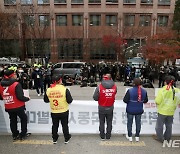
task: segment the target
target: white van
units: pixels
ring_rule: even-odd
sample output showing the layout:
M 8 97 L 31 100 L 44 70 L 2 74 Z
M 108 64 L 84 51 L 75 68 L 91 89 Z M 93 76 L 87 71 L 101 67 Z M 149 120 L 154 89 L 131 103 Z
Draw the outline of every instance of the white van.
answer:
M 74 78 L 78 75 L 80 75 L 80 71 L 81 69 L 85 64 L 85 62 L 60 62 L 62 63 L 58 63 L 53 66 L 53 75 L 56 74 L 60 74 L 64 76 L 68 76 L 74 79 L 76 79 Z

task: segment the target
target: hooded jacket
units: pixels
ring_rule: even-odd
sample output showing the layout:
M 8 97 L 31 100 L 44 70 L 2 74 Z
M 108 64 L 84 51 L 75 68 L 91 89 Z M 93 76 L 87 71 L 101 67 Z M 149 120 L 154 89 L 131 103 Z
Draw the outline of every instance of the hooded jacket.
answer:
M 155 101 L 157 105 L 157 112 L 162 115 L 173 116 L 175 111 L 178 104 L 180 104 L 180 89 L 178 88 L 173 87 L 173 90 L 171 86 L 169 90 L 167 90 L 167 85 L 165 86 L 159 90 L 156 99 L 155 97 Z M 174 91 L 174 95 L 173 97 L 173 93 Z
M 117 94 L 117 88 L 113 80 L 110 79 L 106 80 L 108 79 L 104 80 L 103 80 L 100 85 L 96 88 L 94 92 L 93 97 L 94 100 L 99 102 L 99 110 L 103 112 L 105 111 L 110 112 L 113 110 L 114 103 L 115 97 L 116 92 Z M 113 97 L 112 95 L 112 100 L 109 100 L 114 102 L 109 103 L 107 100 L 107 105 L 105 101 L 103 104 L 103 106 L 101 102 L 98 101 L 102 101 L 100 97 L 101 96 L 103 96 L 99 93 L 101 93 L 100 90 L 101 85 L 104 89 L 111 90 L 109 89 L 113 89 L 116 90 L 112 93 Z M 111 104 L 111 106 L 108 105 Z

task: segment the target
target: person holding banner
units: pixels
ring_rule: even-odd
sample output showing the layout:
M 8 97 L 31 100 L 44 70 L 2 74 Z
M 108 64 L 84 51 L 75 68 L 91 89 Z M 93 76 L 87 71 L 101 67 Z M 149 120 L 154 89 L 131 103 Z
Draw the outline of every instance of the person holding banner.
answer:
M 139 137 L 141 129 L 141 115 L 142 115 L 144 111 L 143 108 L 143 104 L 148 102 L 148 100 L 147 91 L 145 89 L 141 88 L 141 79 L 139 78 L 135 78 L 133 81 L 134 87 L 129 89 L 128 90 L 125 95 L 123 99 L 123 101 L 127 104 L 126 108 L 127 116 L 127 125 L 128 135 L 127 133 L 126 138 L 131 142 L 133 141 L 132 136 L 132 126 L 134 117 L 135 117 L 136 129 L 135 139 L 138 143 L 139 139 Z
M 17 139 L 24 140 L 28 135 L 29 137 L 30 133 L 27 133 L 27 116 L 25 112 L 25 102 L 29 101 L 30 99 L 29 97 L 25 97 L 23 91 L 21 84 L 16 80 L 17 76 L 15 72 L 16 71 L 15 69 L 11 67 L 10 69 L 6 69 L 4 72 L 4 77 L 1 82 L 0 85 L 0 99 L 4 101 L 5 107 L 5 111 L 8 112 L 9 115 L 11 132 L 12 132 L 13 141 L 16 141 Z M 21 122 L 21 132 L 20 134 L 18 130 L 17 127 L 18 120 L 17 122 L 17 117 L 19 117 Z
M 50 102 L 51 114 L 53 126 L 52 124 L 52 133 L 53 143 L 56 144 L 58 139 L 59 135 L 58 135 L 59 121 L 61 121 L 62 128 L 65 140 L 64 144 L 65 143 L 66 145 L 69 141 L 71 137 L 71 134 L 69 134 L 68 118 L 69 116 L 69 104 L 72 103 L 73 99 L 70 92 L 66 87 L 62 85 L 62 76 L 60 75 L 54 75 L 52 78 L 52 80 L 53 84 L 48 88 L 44 96 L 44 102 L 48 103 L 49 102 Z
M 156 136 L 153 136 L 154 139 L 162 143 L 165 140 L 169 141 L 171 138 L 172 134 L 172 130 L 173 118 L 177 105 L 180 104 L 180 90 L 179 88 L 175 88 L 173 85 L 175 81 L 175 80 L 174 76 L 166 76 L 165 80 L 166 84 L 166 85 L 159 90 L 156 98 L 155 99 L 155 103 L 157 104 L 157 108 L 158 116 L 157 118 L 155 130 L 156 130 Z M 163 128 L 165 124 L 166 129 L 163 135 Z
M 117 92 L 117 88 L 114 82 L 111 78 L 111 75 L 109 74 L 105 74 L 104 76 L 103 74 L 103 79 L 100 85 L 96 88 L 94 92 L 93 97 L 95 101 L 98 101 L 99 106 L 98 104 L 99 122 L 99 128 L 101 140 L 110 139 L 111 137 L 112 126 L 113 114 L 114 106 L 115 96 Z M 105 120 L 107 124 L 106 133 L 105 132 Z

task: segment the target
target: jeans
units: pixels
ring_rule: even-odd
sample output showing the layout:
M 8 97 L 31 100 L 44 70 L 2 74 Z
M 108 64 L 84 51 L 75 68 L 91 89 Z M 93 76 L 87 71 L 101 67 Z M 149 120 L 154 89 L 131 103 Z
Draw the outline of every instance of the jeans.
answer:
M 141 128 L 141 114 L 139 115 L 132 115 L 128 113 L 127 114 L 127 124 L 128 136 L 131 137 L 132 137 L 132 130 L 133 118 L 135 117 L 136 128 L 136 132 L 135 136 L 138 137 L 139 137 L 140 132 Z
M 170 116 L 162 115 L 158 113 L 157 121 L 156 122 L 156 126 L 155 128 L 157 137 L 160 141 L 167 140 L 169 141 L 171 139 L 172 133 L 172 132 L 173 116 Z M 163 135 L 163 127 L 165 123 L 166 129 Z
M 52 121 L 53 125 L 52 126 L 52 138 L 56 140 L 57 140 L 59 136 L 58 133 L 59 123 L 61 120 L 62 129 L 64 136 L 65 139 L 68 139 L 70 134 L 69 133 L 68 119 L 69 115 L 69 111 L 62 113 L 51 113 Z
M 17 115 L 20 119 L 21 123 L 21 131 L 20 135 L 21 137 L 25 137 L 25 136 L 27 132 L 27 116 L 24 110 L 17 110 L 19 111 L 9 112 L 8 111 L 10 122 L 10 126 L 12 134 L 13 137 L 17 137 L 19 134 L 19 132 L 17 126 L 18 121 L 17 120 Z

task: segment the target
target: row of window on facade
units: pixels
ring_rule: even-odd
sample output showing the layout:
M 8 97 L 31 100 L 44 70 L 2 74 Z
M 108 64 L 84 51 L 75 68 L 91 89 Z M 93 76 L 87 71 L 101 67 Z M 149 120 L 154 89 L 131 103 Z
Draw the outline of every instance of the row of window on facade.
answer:
M 124 16 L 124 21 L 123 19 L 124 25 L 125 26 L 134 26 L 137 24 L 139 25 L 137 26 L 151 26 L 152 19 L 153 20 L 151 15 L 139 15 L 139 16 L 132 14 L 127 14 L 125 15 Z M 101 15 L 90 15 L 89 18 L 89 25 L 92 26 L 102 26 L 104 22 L 102 22 L 102 20 Z M 66 14 L 65 16 L 64 14 L 62 15 L 56 15 L 56 26 L 71 26 L 67 18 L 68 18 Z M 105 25 L 108 26 L 117 26 L 118 24 L 118 16 L 116 15 L 106 15 L 105 18 Z M 169 15 L 162 15 L 162 14 L 157 16 L 157 25 L 165 27 L 168 26 Z M 72 15 L 72 26 L 83 26 L 84 21 L 83 15 Z M 49 26 L 50 24 L 50 16 L 48 15 L 40 15 L 38 16 L 39 20 L 39 26 Z M 24 22 L 29 26 L 34 26 L 35 24 L 35 16 L 31 15 L 25 15 L 24 18 Z M 13 16 L 14 22 L 13 20 L 13 25 L 17 25 L 17 17 Z M 135 19 L 138 19 L 139 24 L 137 23 Z
M 83 49 L 83 39 L 58 39 L 57 44 L 58 42 L 58 47 L 57 51 L 59 60 L 60 59 L 83 59 L 83 51 L 85 51 L 88 49 Z M 89 46 L 89 53 L 90 59 L 115 59 L 116 55 L 116 48 L 112 46 L 107 48 L 103 44 L 102 40 L 100 39 L 90 39 Z M 31 40 L 26 40 L 26 49 L 27 53 L 26 57 L 28 58 L 32 58 L 33 56 L 38 57 L 44 57 L 51 54 L 50 40 L 46 39 L 41 40 L 37 39 L 38 40 L 33 40 L 33 44 Z M 8 55 L 19 56 L 21 51 L 20 48 L 20 44 L 18 40 L 5 40 L 2 42 L 0 39 L 0 49 L 3 51 L 3 49 L 1 45 L 3 43 L 6 51 L 4 53 Z M 4 56 L 1 53 L 0 54 L 0 56 Z M 40 43 L 42 45 L 39 45 L 39 41 Z
M 158 5 L 170 5 L 171 0 L 158 0 Z M 7 5 L 12 5 L 16 4 L 16 0 L 4 0 L 4 4 Z M 37 0 L 37 4 L 49 4 L 51 0 L 41 0 Z M 54 3 L 55 4 L 59 4 L 63 3 L 63 4 L 65 3 L 66 4 L 68 0 L 52 0 Z M 25 5 L 26 4 L 33 4 L 33 0 L 21 0 L 21 4 Z M 129 4 L 136 4 L 136 0 L 123 0 L 123 3 L 127 4 L 131 3 Z M 141 0 L 139 1 L 143 4 L 153 4 L 153 0 Z M 84 2 L 84 0 L 71 0 L 71 3 L 73 4 L 80 3 L 78 4 L 83 4 Z M 101 0 L 88 0 L 88 3 L 101 3 Z M 118 3 L 118 0 L 107 0 L 104 2 L 109 3 Z

